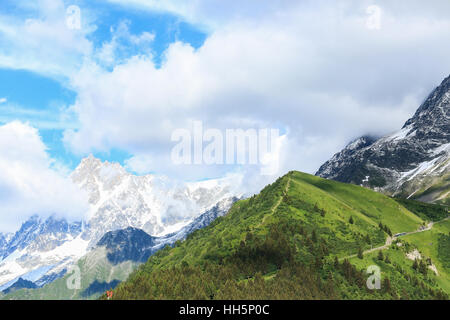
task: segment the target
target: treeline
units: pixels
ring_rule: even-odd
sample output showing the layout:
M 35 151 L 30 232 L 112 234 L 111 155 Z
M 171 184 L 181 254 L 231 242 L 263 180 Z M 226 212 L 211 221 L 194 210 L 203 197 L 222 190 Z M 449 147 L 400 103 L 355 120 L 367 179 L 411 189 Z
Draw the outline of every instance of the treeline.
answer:
M 449 215 L 448 207 L 442 205 L 426 203 L 414 200 L 407 199 L 401 198 L 394 198 L 396 201 L 421 218 L 425 220 L 437 221 L 441 220 L 445 218 Z

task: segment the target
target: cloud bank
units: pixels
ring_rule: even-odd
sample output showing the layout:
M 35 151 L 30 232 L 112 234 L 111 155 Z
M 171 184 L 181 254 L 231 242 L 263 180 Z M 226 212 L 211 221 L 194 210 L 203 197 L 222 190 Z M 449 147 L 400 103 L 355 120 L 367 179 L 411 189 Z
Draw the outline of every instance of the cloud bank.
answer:
M 76 187 L 62 170 L 54 167 L 52 159 L 48 157 L 45 146 L 41 140 L 37 130 L 24 123 L 18 122 L 11 122 L 0 127 L 0 201 L 1 205 L 0 212 L 0 232 L 16 230 L 24 220 L 34 214 L 38 214 L 42 217 L 47 217 L 51 215 L 68 218 L 70 220 L 79 219 L 87 213 L 87 197 Z

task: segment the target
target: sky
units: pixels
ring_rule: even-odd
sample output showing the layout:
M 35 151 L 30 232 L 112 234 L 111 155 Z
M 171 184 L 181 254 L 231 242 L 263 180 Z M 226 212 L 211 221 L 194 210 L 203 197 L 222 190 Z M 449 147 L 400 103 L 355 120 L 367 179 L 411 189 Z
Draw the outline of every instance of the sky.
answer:
M 175 179 L 188 181 L 222 177 L 231 173 L 243 174 L 249 183 L 242 187 L 251 193 L 292 169 L 311 173 L 353 139 L 365 134 L 381 136 L 398 130 L 427 96 L 450 72 L 450 2 L 443 0 L 422 1 L 418 0 L 348 0 L 344 1 L 306 0 L 250 0 L 246 1 L 198 0 L 98 0 L 94 1 L 76 0 L 3 0 L 0 5 L 0 197 L 4 204 L 0 216 L 5 230 L 33 212 L 61 212 L 76 217 L 86 210 L 82 194 L 74 195 L 69 175 L 83 157 L 91 154 L 103 160 L 117 161 L 135 174 L 163 174 Z M 277 171 L 262 177 L 257 165 L 174 165 L 170 157 L 175 143 L 171 138 L 174 131 L 181 128 L 189 129 L 200 120 L 204 128 L 217 130 L 274 128 L 281 132 L 277 142 Z M 67 203 L 73 208 L 66 213 Z

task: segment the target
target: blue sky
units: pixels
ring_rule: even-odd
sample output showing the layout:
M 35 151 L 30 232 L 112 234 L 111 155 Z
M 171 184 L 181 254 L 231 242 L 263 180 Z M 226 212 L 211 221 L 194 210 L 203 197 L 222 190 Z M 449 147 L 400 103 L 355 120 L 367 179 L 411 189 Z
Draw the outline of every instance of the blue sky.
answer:
M 61 119 L 63 111 L 75 103 L 78 94 L 73 90 L 65 77 L 42 74 L 29 70 L 9 68 L 0 68 L 0 101 L 4 101 L 0 106 L 0 125 L 15 120 L 27 122 L 38 129 L 43 141 L 47 147 L 48 152 L 53 159 L 60 161 L 66 166 L 72 169 L 77 166 L 83 155 L 73 153 L 63 143 L 63 132 L 68 128 L 77 128 L 77 121 L 76 117 Z M 111 40 L 113 36 L 112 30 L 117 29 L 121 24 L 126 23 L 130 34 L 140 34 L 147 31 L 155 36 L 149 47 L 144 49 L 151 51 L 156 66 L 160 66 L 164 52 L 171 43 L 178 41 L 188 43 L 195 48 L 200 47 L 207 36 L 206 32 L 199 27 L 181 20 L 179 16 L 172 14 L 139 9 L 133 6 L 129 7 L 100 1 L 66 1 L 65 6 L 76 4 L 82 9 L 83 17 L 96 26 L 87 36 L 95 48 L 100 48 L 102 44 Z M 10 16 L 20 20 L 38 18 L 39 14 L 33 8 L 27 7 L 14 0 L 5 0 L 0 5 L 2 14 Z M 105 152 L 91 152 L 96 156 L 108 161 L 117 161 L 123 164 L 125 159 L 131 156 L 128 152 L 113 148 Z M 116 57 L 115 65 L 141 52 L 141 48 L 126 43 L 123 49 Z M 111 70 L 112 66 L 107 66 L 107 70 Z
M 180 181 L 208 179 L 235 174 L 243 176 L 241 190 L 248 194 L 256 192 L 290 170 L 313 173 L 327 160 L 352 140 L 366 134 L 381 136 L 397 131 L 414 113 L 425 98 L 450 72 L 450 2 L 446 0 L 247 0 L 34 0 L 1 0 L 0 5 L 0 170 L 1 228 L 10 223 L 10 228 L 36 212 L 66 212 L 70 216 L 80 216 L 86 212 L 85 203 L 68 176 L 82 158 L 92 154 L 104 160 L 120 162 L 128 170 L 136 174 L 157 173 Z M 176 165 L 171 156 L 175 144 L 171 137 L 180 128 L 192 133 L 193 124 L 199 122 L 207 129 L 213 129 L 222 133 L 229 129 L 280 129 L 277 146 L 270 158 L 278 170 L 272 175 L 260 174 L 261 163 L 254 165 L 218 164 Z M 80 28 L 66 11 L 74 5 L 80 9 Z

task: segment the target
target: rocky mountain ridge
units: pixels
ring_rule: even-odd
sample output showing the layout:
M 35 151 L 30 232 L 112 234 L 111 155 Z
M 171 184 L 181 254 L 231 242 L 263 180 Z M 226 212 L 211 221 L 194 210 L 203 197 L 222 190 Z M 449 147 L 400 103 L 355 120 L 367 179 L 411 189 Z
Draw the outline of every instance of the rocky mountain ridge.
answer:
M 353 141 L 320 167 L 316 175 L 326 178 L 365 186 L 391 195 L 417 199 L 423 201 L 448 203 L 450 186 L 450 77 L 447 77 L 427 98 L 412 117 L 406 121 L 401 130 L 378 139 L 369 137 L 362 137 Z

